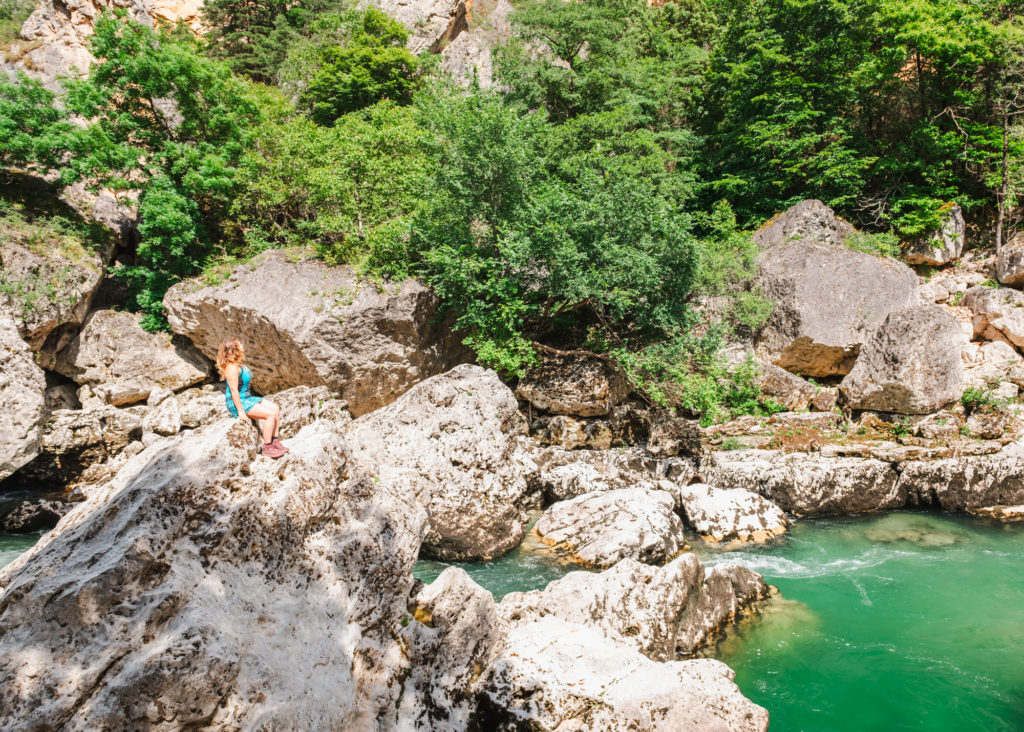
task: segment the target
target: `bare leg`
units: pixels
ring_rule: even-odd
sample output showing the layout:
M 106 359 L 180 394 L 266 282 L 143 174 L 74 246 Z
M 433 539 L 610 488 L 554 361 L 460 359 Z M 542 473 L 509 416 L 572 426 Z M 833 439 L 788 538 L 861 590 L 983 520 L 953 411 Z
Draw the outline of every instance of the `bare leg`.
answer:
M 250 409 L 246 415 L 251 418 L 263 420 L 262 432 L 265 445 L 269 444 L 277 434 L 279 423 L 280 408 L 276 404 L 264 400 Z

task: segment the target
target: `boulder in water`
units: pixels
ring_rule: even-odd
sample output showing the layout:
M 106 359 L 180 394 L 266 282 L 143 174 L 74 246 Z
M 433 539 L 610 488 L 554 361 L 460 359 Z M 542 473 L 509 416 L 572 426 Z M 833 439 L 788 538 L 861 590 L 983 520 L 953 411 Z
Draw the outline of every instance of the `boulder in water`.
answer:
M 679 485 L 678 490 L 686 519 L 702 538 L 715 542 L 734 540 L 744 542 L 764 542 L 785 532 L 789 522 L 782 510 L 777 506 L 756 493 L 740 488 L 717 488 L 704 484 Z

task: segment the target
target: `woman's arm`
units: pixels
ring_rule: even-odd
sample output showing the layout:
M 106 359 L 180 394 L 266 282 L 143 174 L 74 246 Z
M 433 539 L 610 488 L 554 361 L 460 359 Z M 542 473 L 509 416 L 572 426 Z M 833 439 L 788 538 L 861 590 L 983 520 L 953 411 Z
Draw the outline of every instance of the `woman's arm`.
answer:
M 225 370 L 225 379 L 229 387 L 231 396 L 237 412 L 239 419 L 248 419 L 243 408 L 240 398 L 238 388 L 238 383 L 240 371 L 240 366 L 232 364 L 227 366 Z

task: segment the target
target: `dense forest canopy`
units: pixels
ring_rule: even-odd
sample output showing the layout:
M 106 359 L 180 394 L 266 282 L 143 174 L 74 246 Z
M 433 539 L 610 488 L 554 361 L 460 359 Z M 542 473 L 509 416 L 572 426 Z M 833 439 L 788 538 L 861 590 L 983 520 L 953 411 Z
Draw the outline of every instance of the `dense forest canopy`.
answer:
M 96 62 L 85 79 L 65 81 L 61 99 L 24 75 L 0 84 L 0 159 L 8 170 L 58 171 L 62 180 L 139 192 L 139 244 L 116 269 L 150 328 L 166 327 L 161 300 L 172 283 L 276 247 L 308 246 L 329 262 L 355 265 L 369 278 L 423 277 L 444 298 L 482 362 L 515 376 L 537 360 L 538 347 L 583 348 L 615 361 L 649 400 L 682 406 L 709 419 L 772 407 L 756 398 L 749 369 L 727 370 L 715 354 L 730 335 L 755 330 L 771 310 L 752 284 L 756 251 L 745 232 L 801 198 L 820 198 L 866 232 L 881 252 L 929 233 L 953 200 L 967 210 L 976 246 L 997 246 L 1019 227 L 1018 198 L 1024 189 L 1024 44 L 1019 3 L 957 0 L 637 0 L 524 0 L 514 5 L 512 38 L 494 50 L 495 85 L 459 87 L 440 71 L 436 56 L 408 52 L 406 28 L 379 12 L 336 1 L 213 0 L 204 7 L 208 34 L 198 39 L 182 28 L 150 29 L 116 14 L 98 19 L 92 42 Z M 15 23 L 21 4 L 0 7 L 0 21 Z

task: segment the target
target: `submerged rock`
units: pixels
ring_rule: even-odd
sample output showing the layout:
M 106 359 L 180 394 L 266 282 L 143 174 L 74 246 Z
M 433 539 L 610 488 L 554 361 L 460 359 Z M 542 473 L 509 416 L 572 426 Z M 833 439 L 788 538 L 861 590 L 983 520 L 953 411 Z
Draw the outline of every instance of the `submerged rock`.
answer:
M 293 440 L 293 452 L 281 462 L 257 457 L 258 445 L 253 428 L 237 420 L 223 420 L 178 439 L 161 443 L 131 459 L 114 480 L 97 489 L 36 546 L 0 572 L 0 699 L 7 724 L 77 728 L 250 727 L 359 729 L 393 713 L 406 668 L 397 638 L 425 517 L 412 499 L 351 472 L 342 438 L 322 424 L 309 427 Z
M 776 304 L 758 337 L 758 353 L 767 360 L 787 370 L 807 376 L 824 377 L 849 373 L 862 345 L 891 312 L 916 304 L 918 300 L 917 277 L 911 269 L 902 263 L 842 247 L 799 242 L 772 246 L 760 255 L 758 282 L 765 296 Z
M 626 557 L 654 564 L 667 562 L 686 547 L 682 522 L 674 512 L 675 499 L 668 491 L 639 488 L 628 488 L 584 495 L 571 500 L 554 504 L 538 520 L 535 530 L 545 543 L 586 566 L 608 567 Z
M 290 261 L 282 252 L 274 251 L 236 269 L 224 284 L 204 287 L 198 280 L 180 283 L 169 290 L 164 300 L 172 330 L 189 338 L 208 358 L 215 358 L 220 343 L 227 338 L 242 338 L 255 387 L 266 394 L 297 386 L 326 386 L 346 401 L 353 416 L 359 416 L 389 404 L 418 382 L 468 360 L 468 353 L 456 335 L 439 319 L 439 300 L 429 288 L 415 280 L 379 286 L 360 281 L 352 267 L 332 267 L 314 260 Z
M 741 488 L 727 489 L 715 488 L 705 484 L 679 485 L 679 493 L 686 519 L 702 538 L 715 542 L 731 540 L 758 542 L 766 541 L 785 532 L 789 522 L 784 513 L 774 504 L 756 493 Z
M 492 371 L 466 364 L 419 384 L 389 406 L 354 420 L 347 433 L 356 462 L 383 484 L 394 484 L 413 493 L 428 512 L 430 524 L 424 544 L 424 555 L 445 560 L 490 560 L 516 547 L 523 537 L 529 517 L 523 509 L 529 486 L 527 481 L 537 470 L 518 438 L 527 431 L 513 394 Z
M 43 371 L 36 364 L 27 344 L 20 339 L 16 324 L 12 321 L 0 319 L 0 481 L 6 478 L 36 457 L 40 450 L 43 424 L 47 414 L 45 397 L 46 381 Z

